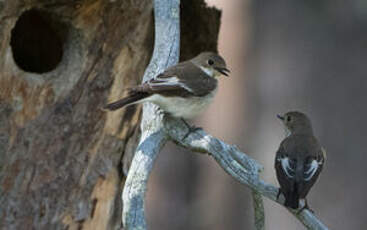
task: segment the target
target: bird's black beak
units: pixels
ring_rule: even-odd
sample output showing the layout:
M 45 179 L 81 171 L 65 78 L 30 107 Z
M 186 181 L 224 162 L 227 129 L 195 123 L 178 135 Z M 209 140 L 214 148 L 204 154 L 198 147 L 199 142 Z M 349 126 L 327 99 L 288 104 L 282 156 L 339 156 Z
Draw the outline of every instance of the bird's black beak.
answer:
M 277 118 L 283 121 L 284 121 L 285 118 L 283 118 L 285 117 L 279 114 L 275 115 L 277 116 Z
M 222 74 L 228 77 L 228 75 L 230 72 L 231 71 L 224 67 L 215 67 L 216 70 Z

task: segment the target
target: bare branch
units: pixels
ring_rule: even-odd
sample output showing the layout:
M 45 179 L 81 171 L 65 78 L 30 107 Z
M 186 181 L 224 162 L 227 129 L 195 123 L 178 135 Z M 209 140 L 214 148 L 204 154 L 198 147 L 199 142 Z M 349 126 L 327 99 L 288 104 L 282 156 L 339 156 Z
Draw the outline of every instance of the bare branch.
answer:
M 179 121 L 178 121 L 169 117 L 165 117 L 165 124 L 166 132 L 169 133 L 170 138 L 179 145 L 197 152 L 207 153 L 213 157 L 225 171 L 241 183 L 247 185 L 253 190 L 262 195 L 282 205 L 281 201 L 276 199 L 278 188 L 265 182 L 259 178 L 259 173 L 263 167 L 258 162 L 239 150 L 236 146 L 229 145 L 213 137 L 202 130 L 193 133 L 183 140 L 187 130 L 186 126 Z M 318 230 L 324 230 L 328 229 L 314 214 L 307 210 L 302 211 L 299 215 L 295 210 L 287 209 L 299 220 L 300 220 L 307 229 Z
M 162 120 L 163 116 L 158 107 L 150 103 L 144 103 L 141 127 L 141 138 L 128 173 L 122 197 L 123 203 L 123 209 L 122 220 L 125 228 L 130 230 L 141 229 L 146 229 L 145 215 L 144 212 L 145 207 L 144 202 L 145 194 L 147 187 L 148 179 L 157 155 L 167 141 L 168 137 L 163 129 Z M 179 25 L 179 0 L 154 0 L 154 7 L 155 29 L 155 40 L 153 56 L 143 78 L 143 82 L 149 80 L 164 70 L 168 67 L 177 63 L 179 55 L 180 30 Z

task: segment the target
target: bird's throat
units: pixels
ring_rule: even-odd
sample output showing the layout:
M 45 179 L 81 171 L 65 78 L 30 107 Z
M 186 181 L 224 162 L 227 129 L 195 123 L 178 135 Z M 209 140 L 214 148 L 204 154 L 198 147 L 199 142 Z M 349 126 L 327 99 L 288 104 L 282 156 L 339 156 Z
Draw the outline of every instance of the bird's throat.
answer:
M 216 71 L 214 69 L 201 66 L 199 66 L 201 70 L 207 74 L 208 76 L 212 77 L 216 77 Z
M 289 137 L 292 133 L 288 127 L 284 126 L 284 129 L 285 137 Z

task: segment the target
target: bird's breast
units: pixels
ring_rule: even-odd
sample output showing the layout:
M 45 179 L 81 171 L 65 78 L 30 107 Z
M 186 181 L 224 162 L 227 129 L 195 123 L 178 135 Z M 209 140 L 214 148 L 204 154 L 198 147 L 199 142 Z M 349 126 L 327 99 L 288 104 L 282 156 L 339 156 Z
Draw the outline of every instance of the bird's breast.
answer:
M 172 116 L 181 118 L 190 119 L 196 116 L 209 106 L 212 101 L 217 90 L 214 91 L 205 96 L 199 97 L 168 97 L 156 94 L 152 95 L 148 100 L 154 103 L 161 107 L 165 111 L 171 114 Z

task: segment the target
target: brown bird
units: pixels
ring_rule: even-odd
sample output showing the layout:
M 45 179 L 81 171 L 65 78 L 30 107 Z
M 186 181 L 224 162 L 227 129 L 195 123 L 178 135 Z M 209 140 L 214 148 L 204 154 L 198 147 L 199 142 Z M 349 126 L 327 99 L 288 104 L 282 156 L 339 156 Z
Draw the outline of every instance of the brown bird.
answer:
M 292 112 L 288 112 L 283 116 L 277 115 L 279 119 L 281 119 L 286 129 L 288 136 L 282 141 L 276 154 L 275 163 L 275 168 L 277 177 L 280 187 L 277 198 L 278 199 L 280 194 L 283 194 L 285 198 L 285 206 L 294 209 L 299 209 L 299 199 L 305 199 L 305 204 L 299 212 L 308 207 L 306 196 L 318 178 L 326 158 L 326 153 L 313 134 L 311 122 L 307 116 L 300 112 L 294 111 Z
M 194 117 L 207 107 L 212 100 L 217 90 L 217 86 L 218 82 L 217 77 L 223 75 L 228 76 L 229 71 L 223 58 L 217 54 L 210 52 L 204 52 L 190 60 L 179 63 L 177 65 L 170 67 L 153 79 L 135 87 L 128 89 L 128 95 L 124 98 L 112 103 L 106 105 L 103 109 L 112 110 L 116 110 L 122 107 L 138 103 L 151 102 L 159 106 L 164 111 L 175 117 L 185 119 Z M 183 120 L 186 125 L 190 128 L 192 128 Z

